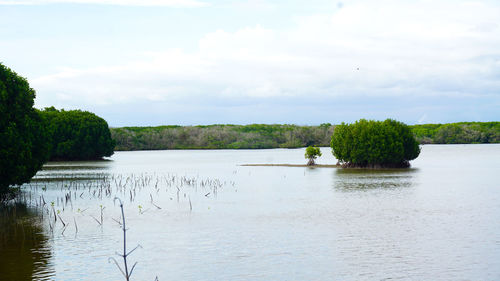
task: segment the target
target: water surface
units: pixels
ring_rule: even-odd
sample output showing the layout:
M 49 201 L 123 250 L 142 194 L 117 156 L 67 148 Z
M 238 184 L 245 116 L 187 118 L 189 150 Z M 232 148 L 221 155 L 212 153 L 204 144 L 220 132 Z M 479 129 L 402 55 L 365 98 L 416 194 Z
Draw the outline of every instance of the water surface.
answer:
M 128 231 L 127 241 L 130 249 L 139 243 L 142 247 L 129 256 L 129 263 L 139 262 L 131 277 L 135 280 L 196 280 L 375 280 L 380 279 L 413 280 L 500 280 L 500 145 L 425 145 L 419 158 L 412 162 L 412 168 L 403 170 L 348 170 L 329 168 L 272 167 L 243 167 L 238 165 L 257 163 L 305 163 L 304 149 L 236 150 L 199 150 L 118 152 L 107 161 L 91 162 L 57 162 L 47 164 L 31 184 L 25 186 L 31 207 L 44 217 L 36 224 L 37 242 L 26 245 L 33 252 L 44 252 L 43 257 L 33 259 L 44 267 L 26 266 L 26 273 L 35 279 L 78 280 L 120 280 L 122 273 L 107 259 L 122 248 L 122 231 L 118 222 L 120 218 L 119 207 L 112 202 L 115 195 L 124 200 Z M 318 163 L 336 164 L 327 147 Z M 14 251 L 2 248 L 2 259 L 22 258 L 23 251 L 17 257 Z M 9 272 L 9 268 L 1 267 L 1 273 Z M 16 237 L 15 245 L 22 244 Z

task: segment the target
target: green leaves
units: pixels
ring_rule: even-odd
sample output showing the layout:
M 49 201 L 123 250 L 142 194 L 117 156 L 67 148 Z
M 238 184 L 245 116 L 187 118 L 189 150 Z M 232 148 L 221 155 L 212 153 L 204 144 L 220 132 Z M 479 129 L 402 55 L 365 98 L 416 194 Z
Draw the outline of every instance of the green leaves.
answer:
M 9 194 L 9 186 L 20 185 L 29 181 L 48 159 L 49 155 L 54 159 L 66 159 L 70 160 L 83 159 L 96 159 L 113 154 L 114 144 L 107 124 L 104 120 L 89 112 L 77 111 L 59 111 L 52 107 L 40 112 L 33 108 L 35 92 L 24 78 L 19 76 L 14 72 L 0 63 L 0 200 L 6 196 L 1 194 Z
M 134 127 L 112 128 L 111 131 L 113 138 L 117 143 L 117 150 L 195 149 L 212 149 L 216 148 L 221 149 L 240 149 L 287 148 L 306 147 L 310 145 L 326 146 L 330 141 L 331 135 L 333 132 L 333 126 L 329 124 L 323 124 L 320 126 L 314 126 L 282 125 L 252 124 L 250 125 L 217 125 L 195 126 L 170 126 L 148 127 Z
M 422 143 L 454 144 L 471 143 L 500 143 L 500 122 L 458 122 L 460 123 L 440 124 L 431 124 L 415 125 L 411 126 L 413 132 L 418 140 Z
M 307 164 L 308 165 L 313 165 L 315 164 L 314 160 L 318 157 L 320 157 L 322 154 L 319 147 L 311 146 L 310 146 L 306 148 L 305 154 L 305 158 L 309 160 Z
M 335 128 L 331 141 L 332 153 L 341 163 L 347 166 L 371 167 L 380 166 L 382 167 L 387 166 L 395 167 L 400 166 L 407 166 L 409 161 L 414 159 L 420 154 L 420 148 L 408 126 L 400 122 L 394 120 L 388 119 L 384 121 L 377 121 L 361 119 L 353 124 L 347 124 L 343 123 Z
M 75 110 L 66 111 L 64 110 L 57 110 L 52 107 L 42 111 L 46 126 L 51 138 L 51 150 L 50 157 L 54 160 L 81 160 L 100 159 L 105 156 L 111 156 L 114 151 L 115 142 L 111 138 L 111 134 L 107 122 L 103 119 L 90 112 Z
M 322 154 L 319 147 L 311 146 L 310 146 L 306 148 L 305 154 L 305 158 L 308 159 L 316 159 L 316 158 L 321 156 Z
M 0 200 L 8 191 L 9 186 L 22 184 L 29 181 L 41 167 L 48 157 L 47 135 L 43 127 L 38 111 L 33 108 L 35 92 L 24 78 L 19 76 L 14 72 L 0 63 Z

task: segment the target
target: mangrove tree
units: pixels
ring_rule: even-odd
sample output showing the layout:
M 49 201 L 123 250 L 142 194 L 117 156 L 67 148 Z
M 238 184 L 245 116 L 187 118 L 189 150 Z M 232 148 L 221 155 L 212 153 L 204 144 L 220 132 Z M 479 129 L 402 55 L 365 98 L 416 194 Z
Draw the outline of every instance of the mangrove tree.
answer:
M 409 161 L 414 159 L 419 155 L 420 151 L 419 145 L 414 136 L 409 126 L 401 122 L 389 119 L 382 121 L 377 121 L 361 119 L 352 124 L 347 124 L 343 123 L 336 127 L 331 139 L 332 153 L 343 167 L 359 167 L 380 168 L 389 167 L 394 168 L 405 167 L 409 167 Z

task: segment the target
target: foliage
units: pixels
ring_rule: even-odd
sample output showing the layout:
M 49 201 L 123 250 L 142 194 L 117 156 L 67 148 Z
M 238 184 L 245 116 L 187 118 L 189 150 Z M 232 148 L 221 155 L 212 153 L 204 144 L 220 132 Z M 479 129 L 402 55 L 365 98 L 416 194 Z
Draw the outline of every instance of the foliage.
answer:
M 440 124 L 433 124 L 415 125 L 411 126 L 413 132 L 420 143 L 452 144 L 477 143 L 500 143 L 500 122 L 458 122 L 460 123 Z
M 111 128 L 112 138 L 117 142 L 117 150 L 148 150 L 171 149 L 236 149 L 281 148 L 292 148 L 303 147 L 311 145 L 327 146 L 334 128 L 331 124 L 327 124 L 316 126 L 278 125 L 254 124 L 249 125 L 224 125 L 190 126 L 133 127 L 115 128 Z
M 409 161 L 414 159 L 420 154 L 420 148 L 409 127 L 402 123 L 394 120 L 388 119 L 384 121 L 376 121 L 362 119 L 352 124 L 347 124 L 343 123 L 336 127 L 331 139 L 332 154 L 346 167 L 409 167 Z
M 113 154 L 115 143 L 111 138 L 111 134 L 107 122 L 103 119 L 90 112 L 78 110 L 72 110 L 68 111 L 62 110 L 57 110 L 53 107 L 45 109 L 42 113 L 47 129 L 51 137 L 51 151 L 50 156 L 51 160 L 83 160 L 100 159 L 105 156 L 110 156 Z
M 315 161 L 314 161 L 316 158 L 321 156 L 322 154 L 319 147 L 312 146 L 308 146 L 306 149 L 305 154 L 305 158 L 309 160 L 308 161 L 307 165 L 315 165 Z
M 35 91 L 30 87 L 26 79 L 17 75 L 15 72 L 0 63 L 0 178 L 0 199 L 5 199 L 6 194 L 10 193 L 9 186 L 22 184 L 29 181 L 42 166 L 48 157 L 48 147 L 47 136 L 43 129 L 41 119 L 37 111 L 33 107 L 35 95 Z
M 152 127 L 133 127 L 111 128 L 112 137 L 116 142 L 116 150 L 149 150 L 172 149 L 243 149 L 266 148 L 292 148 L 312 146 L 329 146 L 331 138 L 335 125 L 325 123 L 317 126 L 277 125 L 278 124 L 224 125 L 184 126 L 175 125 Z M 475 143 L 500 143 L 500 122 L 488 122 L 484 123 L 474 122 L 465 123 L 414 125 L 410 127 L 417 140 L 421 143 L 459 143 L 456 141 Z M 456 135 L 444 134 L 449 130 L 448 126 L 458 126 L 464 129 L 452 131 Z

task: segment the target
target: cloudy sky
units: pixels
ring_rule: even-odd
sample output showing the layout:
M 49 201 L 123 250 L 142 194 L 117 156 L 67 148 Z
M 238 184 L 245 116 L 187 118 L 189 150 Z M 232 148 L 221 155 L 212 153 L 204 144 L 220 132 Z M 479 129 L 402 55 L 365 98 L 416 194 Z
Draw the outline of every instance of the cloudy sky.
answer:
M 362 118 L 377 119 L 394 118 L 410 124 L 464 121 L 500 121 L 500 1 L 454 0 L 355 0 L 337 1 L 315 0 L 244 0 L 0 0 L 0 61 L 26 78 L 37 92 L 36 107 L 54 106 L 58 108 L 89 110 L 106 119 L 111 126 L 179 124 L 186 125 L 223 123 L 243 124 L 256 123 L 281 123 L 310 124 L 350 122 Z

